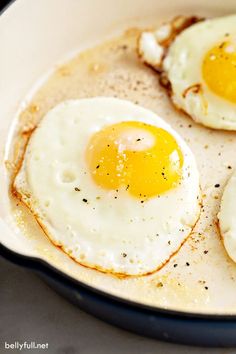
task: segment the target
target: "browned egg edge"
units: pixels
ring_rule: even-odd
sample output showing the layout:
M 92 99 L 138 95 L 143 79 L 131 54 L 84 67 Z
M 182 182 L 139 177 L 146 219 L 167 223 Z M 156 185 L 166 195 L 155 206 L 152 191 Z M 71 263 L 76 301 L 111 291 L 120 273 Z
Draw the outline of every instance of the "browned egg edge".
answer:
M 67 252 L 63 246 L 59 243 L 57 244 L 53 239 L 45 226 L 41 220 L 39 215 L 33 210 L 31 203 L 26 201 L 25 195 L 17 190 L 14 183 L 17 176 L 22 166 L 27 148 L 28 144 L 33 133 L 37 127 L 37 125 L 31 129 L 26 132 L 20 133 L 22 135 L 23 133 L 27 140 L 26 141 L 22 155 L 16 166 L 12 167 L 12 181 L 10 185 L 10 191 L 13 197 L 17 198 L 31 213 L 38 224 L 51 243 L 55 246 L 61 251 L 68 256 L 74 261 L 84 267 L 96 270 L 103 273 L 107 274 L 112 275 L 121 279 L 126 278 L 147 276 L 155 273 L 160 270 L 169 262 L 171 258 L 177 254 L 183 245 L 191 235 L 199 219 L 201 214 L 201 210 L 202 202 L 200 197 L 199 203 L 200 209 L 196 222 L 192 225 L 190 233 L 188 234 L 177 249 L 171 254 L 167 260 L 166 260 L 154 270 L 145 273 L 137 274 L 131 274 L 127 273 L 117 272 L 112 268 L 108 269 L 103 268 L 97 265 L 87 263 L 77 259 Z
M 169 97 L 172 104 L 177 111 L 186 115 L 190 118 L 194 120 L 192 116 L 181 107 L 176 104 L 173 99 L 173 91 L 172 86 L 167 74 L 163 68 L 163 62 L 168 53 L 169 48 L 177 36 L 186 29 L 197 23 L 205 20 L 205 18 L 195 16 L 191 16 L 187 17 L 182 15 L 174 17 L 168 24 L 171 26 L 170 35 L 164 40 L 157 43 L 164 49 L 164 52 L 159 65 L 153 65 L 145 61 L 142 54 L 140 50 L 140 40 L 142 33 L 139 35 L 137 42 L 137 52 L 138 56 L 143 63 L 155 71 L 159 76 L 159 81 L 160 85 L 164 88 L 166 92 Z M 190 86 L 184 90 L 182 94 L 183 98 L 186 98 L 187 94 L 191 92 L 202 95 L 202 87 L 201 83 L 196 83 Z M 207 101 L 203 100 L 204 104 L 204 108 L 207 110 L 208 106 L 207 105 Z M 202 125 L 206 125 L 208 128 L 213 128 L 202 122 L 201 123 Z

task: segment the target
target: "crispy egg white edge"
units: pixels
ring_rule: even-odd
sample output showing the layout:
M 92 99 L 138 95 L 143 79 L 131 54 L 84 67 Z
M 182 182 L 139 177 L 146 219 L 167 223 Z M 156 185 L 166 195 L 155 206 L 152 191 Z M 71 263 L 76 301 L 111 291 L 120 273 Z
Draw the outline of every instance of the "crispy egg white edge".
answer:
M 226 250 L 231 259 L 236 263 L 236 218 L 235 214 L 236 208 L 236 169 L 227 182 L 223 193 L 221 201 L 220 210 L 218 214 L 220 233 Z
M 192 222 L 186 230 L 180 241 L 178 238 L 177 247 L 174 243 L 168 250 L 168 254 L 153 267 L 143 265 L 137 268 L 137 264 L 128 264 L 125 258 L 117 261 L 116 258 L 115 266 L 111 267 L 111 263 L 109 259 L 102 266 L 93 261 L 93 257 L 90 259 L 82 260 L 74 253 L 70 254 L 71 257 L 76 259 L 79 263 L 105 271 L 114 271 L 112 272 L 133 275 L 141 275 L 149 272 L 153 272 L 156 268 L 158 268 L 166 262 L 172 254 L 176 252 L 188 235 L 190 234 L 191 230 L 198 218 L 200 211 L 199 201 L 194 199 L 193 203 L 195 203 L 193 209 Z M 160 121 L 163 128 L 172 133 L 185 153 L 185 163 L 187 158 L 191 161 L 190 165 L 192 166 L 195 177 L 193 184 L 194 190 L 194 196 L 199 196 L 200 193 L 199 188 L 199 177 L 196 165 L 195 160 L 190 150 L 180 137 L 162 120 L 150 111 L 126 101 L 112 98 L 99 97 L 99 98 L 86 99 L 66 101 L 60 104 L 51 110 L 40 123 L 39 127 L 45 119 L 50 119 L 51 115 L 59 111 L 63 107 L 84 103 L 107 104 L 108 101 L 112 104 L 124 104 L 131 109 L 137 109 L 145 115 L 150 116 L 154 120 L 156 119 Z M 45 218 L 48 212 L 40 205 L 38 200 L 33 200 L 33 198 L 28 199 L 26 195 L 32 195 L 32 192 L 28 184 L 28 180 L 25 167 L 28 154 L 30 153 L 31 145 L 32 140 L 36 134 L 38 127 L 33 134 L 27 147 L 25 157 L 23 163 L 14 183 L 14 188 L 31 210 L 41 225 L 42 225 L 45 232 L 54 243 L 63 247 L 68 254 L 69 244 L 67 248 L 55 235 L 53 227 L 47 222 L 45 222 Z

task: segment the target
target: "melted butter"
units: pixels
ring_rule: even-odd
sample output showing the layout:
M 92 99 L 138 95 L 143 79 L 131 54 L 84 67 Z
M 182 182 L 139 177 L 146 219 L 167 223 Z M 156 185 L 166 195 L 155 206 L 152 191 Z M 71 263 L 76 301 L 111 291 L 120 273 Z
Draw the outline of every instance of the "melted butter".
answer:
M 60 249 L 52 245 L 26 208 L 21 206 L 15 200 L 12 205 L 16 223 L 22 232 L 23 237 L 31 243 L 35 253 L 74 277 L 113 294 L 152 305 L 170 308 L 187 310 L 217 312 L 236 312 L 236 302 L 235 298 L 236 286 L 235 276 L 236 270 L 235 264 L 227 258 L 215 226 L 216 216 L 219 206 L 219 199 L 212 198 L 213 195 L 221 196 L 223 185 L 232 171 L 226 166 L 233 166 L 235 161 L 234 152 L 236 148 L 235 134 L 228 132 L 213 131 L 202 127 L 173 108 L 164 91 L 160 88 L 156 73 L 138 60 L 136 49 L 137 38 L 140 32 L 136 29 L 132 29 L 120 37 L 84 52 L 80 54 L 56 70 L 34 96 L 32 100 L 19 117 L 18 136 L 14 143 L 16 147 L 9 163 L 19 163 L 22 159 L 24 148 L 31 131 L 38 123 L 47 111 L 63 100 L 104 95 L 127 99 L 154 111 L 165 119 L 181 134 L 195 154 L 200 172 L 202 189 L 205 196 L 203 200 L 203 211 L 193 234 L 171 261 L 158 272 L 152 275 L 139 278 L 129 278 L 121 279 L 111 276 L 80 266 L 63 253 Z M 215 183 L 220 183 L 220 187 L 216 191 L 214 187 Z M 186 261 L 191 265 L 186 267 Z

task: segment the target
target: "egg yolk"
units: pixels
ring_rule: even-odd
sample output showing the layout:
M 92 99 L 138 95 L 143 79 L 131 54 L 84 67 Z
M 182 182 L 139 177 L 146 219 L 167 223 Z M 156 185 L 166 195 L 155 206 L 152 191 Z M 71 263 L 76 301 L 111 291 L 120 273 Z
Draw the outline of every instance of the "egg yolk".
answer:
M 173 136 L 164 129 L 140 122 L 132 121 L 127 121 L 108 126 L 94 134 L 90 140 L 86 152 L 86 159 L 92 178 L 97 185 L 105 189 L 111 190 L 126 189 L 131 195 L 141 198 L 146 198 L 158 195 L 176 187 L 180 180 L 182 175 L 183 155 L 181 150 Z
M 214 47 L 207 52 L 203 61 L 202 68 L 202 74 L 205 81 L 207 85 L 214 93 L 223 98 L 233 103 L 236 103 L 236 44 L 229 42 L 222 42 L 221 44 Z

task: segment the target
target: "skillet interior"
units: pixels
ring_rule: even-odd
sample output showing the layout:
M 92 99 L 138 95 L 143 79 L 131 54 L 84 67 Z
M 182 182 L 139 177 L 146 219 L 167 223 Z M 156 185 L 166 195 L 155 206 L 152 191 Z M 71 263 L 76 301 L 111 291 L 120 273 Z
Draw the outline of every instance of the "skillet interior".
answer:
M 227 257 L 222 246 L 215 226 L 211 227 L 208 222 L 203 221 L 205 217 L 213 214 L 210 223 L 214 223 L 218 205 L 221 189 L 214 191 L 214 183 L 220 183 L 222 187 L 229 174 L 227 165 L 234 165 L 232 151 L 234 133 L 215 132 L 195 125 L 186 117 L 177 113 L 171 106 L 165 95 L 158 86 L 156 75 L 150 70 L 138 63 L 133 47 L 136 40 L 137 31 L 130 31 L 128 35 L 94 51 L 88 51 L 80 60 L 79 67 L 86 69 L 98 61 L 101 62 L 101 56 L 107 58 L 106 50 L 110 51 L 110 56 L 115 55 L 108 68 L 104 65 L 100 76 L 93 76 L 93 88 L 92 95 L 101 95 L 101 89 L 100 84 L 105 82 L 108 76 L 115 72 L 115 87 L 111 88 L 111 81 L 102 87 L 102 94 L 114 95 L 136 101 L 142 105 L 152 109 L 165 118 L 187 140 L 197 157 L 199 167 L 201 171 L 203 188 L 207 195 L 204 202 L 210 206 L 202 219 L 202 225 L 180 251 L 163 270 L 151 276 L 141 278 L 125 279 L 119 279 L 96 272 L 77 265 L 60 251 L 53 247 L 41 232 L 38 226 L 21 206 L 12 209 L 12 203 L 7 192 L 9 181 L 4 165 L 2 165 L 1 180 L 5 186 L 5 199 L 0 211 L 2 217 L 1 222 L 2 228 L 7 231 L 1 233 L 2 243 L 17 252 L 38 257 L 44 260 L 73 277 L 97 288 L 125 298 L 145 304 L 184 311 L 206 313 L 236 314 L 236 303 L 234 299 L 236 284 L 234 277 L 236 267 Z M 161 20 L 180 13 L 189 13 L 210 16 L 228 13 L 233 9 L 233 2 L 229 2 L 229 7 L 222 9 L 219 2 L 214 4 L 214 10 L 204 2 L 201 7 L 199 3 L 194 2 L 188 3 L 188 9 L 180 2 L 173 4 L 171 9 L 167 6 L 163 10 L 162 14 L 151 18 L 147 13 L 145 18 L 126 21 L 113 26 L 112 36 L 135 24 L 142 25 L 155 25 Z M 38 69 L 38 73 L 34 72 L 35 77 L 28 78 L 28 82 L 23 90 L 19 83 L 14 86 L 15 105 L 5 106 L 1 109 L 7 119 L 1 123 L 3 128 L 1 135 L 6 142 L 8 127 L 19 103 L 32 86 L 56 60 L 63 58 L 64 53 L 70 53 L 75 50 L 79 51 L 81 47 L 75 44 L 66 50 L 60 47 L 61 53 L 55 54 L 56 59 L 52 54 L 50 65 Z M 50 106 L 72 94 L 65 72 L 59 69 L 46 87 L 35 99 L 40 100 L 40 105 L 46 111 Z M 87 70 L 85 76 L 82 69 L 76 81 L 83 82 L 83 86 L 76 87 L 76 96 L 91 95 L 91 83 L 86 82 Z M 64 91 L 60 91 L 60 95 L 55 95 L 55 83 L 58 78 L 58 73 L 64 77 L 63 82 Z M 5 158 L 11 161 L 13 153 L 11 149 L 13 136 L 9 135 Z M 133 18 L 140 12 L 144 2 L 140 1 L 134 11 Z M 121 52 L 117 56 L 113 49 L 121 46 Z M 141 89 L 133 85 L 137 80 L 141 81 Z M 99 39 L 106 37 L 108 28 L 104 30 Z M 25 0 L 16 2 L 11 11 L 17 10 L 17 4 Z M 109 4 L 104 1 L 103 7 L 108 11 Z M 6 88 L 6 99 L 9 104 L 9 92 Z M 128 55 L 126 50 L 122 49 L 124 45 L 128 45 Z M 5 65 L 5 70 L 11 66 L 2 60 Z M 21 78 L 22 73 L 17 73 L 17 79 Z M 29 103 L 30 94 L 24 103 Z M 54 97 L 46 102 L 45 97 Z M 214 167 L 214 177 L 210 173 Z M 14 71 L 11 77 L 14 83 Z M 92 40 L 85 45 L 92 45 Z M 13 126 L 12 133 L 17 131 Z M 71 63 L 66 69 L 73 67 Z M 25 116 L 29 118 L 29 110 Z M 49 50 L 49 46 L 43 50 Z M 7 74 L 3 72 L 5 78 Z

